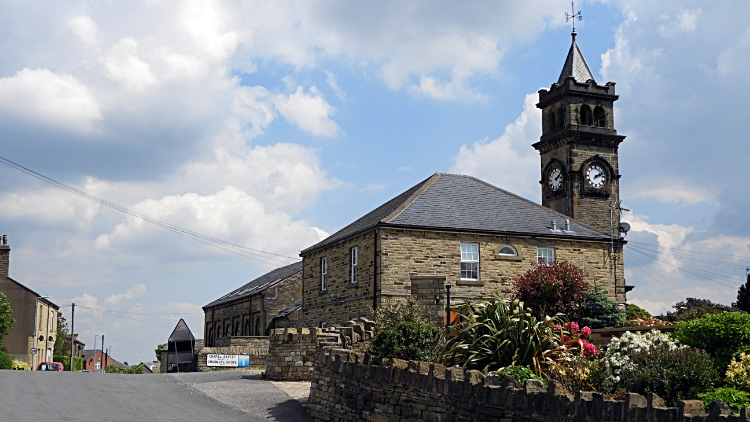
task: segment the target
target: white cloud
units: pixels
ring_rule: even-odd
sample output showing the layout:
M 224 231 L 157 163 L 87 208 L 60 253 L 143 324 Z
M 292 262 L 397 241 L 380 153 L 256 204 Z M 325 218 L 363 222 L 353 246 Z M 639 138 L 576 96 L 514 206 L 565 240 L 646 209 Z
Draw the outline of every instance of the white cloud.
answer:
M 184 2 L 181 8 L 181 24 L 193 38 L 202 52 L 216 59 L 221 59 L 234 52 L 238 42 L 238 36 L 234 31 L 227 29 L 230 11 L 224 9 L 218 0 L 189 0 Z
M 337 97 L 342 100 L 346 98 L 346 94 L 339 86 L 335 75 L 333 72 L 326 70 L 326 80 L 329 85 L 333 90 Z
M 274 104 L 282 116 L 289 122 L 294 124 L 304 130 L 318 136 L 335 137 L 340 131 L 338 125 L 330 119 L 335 112 L 335 107 L 331 106 L 324 98 L 322 93 L 314 86 L 310 88 L 306 94 L 300 85 L 292 95 L 285 95 L 281 94 L 274 96 Z
M 690 205 L 702 203 L 718 203 L 717 193 L 707 188 L 692 186 L 688 186 L 683 182 L 672 182 L 661 180 L 659 184 L 655 186 L 651 183 L 644 186 L 631 186 L 627 187 L 627 194 L 623 196 L 630 198 L 653 198 L 664 203 L 680 203 Z
M 652 224 L 648 223 L 648 216 L 632 214 L 627 217 L 627 221 L 631 224 L 631 230 L 635 232 L 644 232 L 656 235 L 659 246 L 663 248 L 658 253 L 665 262 L 659 262 L 656 264 L 662 272 L 673 273 L 679 269 L 681 263 L 675 259 L 674 253 L 668 248 L 674 248 L 682 244 L 685 240 L 688 234 L 694 232 L 693 227 L 684 227 L 677 224 Z
M 58 75 L 47 69 L 35 69 L 25 68 L 17 72 L 15 76 L 0 79 L 0 113 L 72 131 L 87 133 L 92 130 L 94 122 L 103 119 L 99 104 L 92 90 L 72 75 Z
M 506 126 L 504 134 L 499 138 L 489 142 L 484 141 L 476 142 L 471 146 L 463 145 L 455 158 L 450 172 L 471 175 L 491 183 L 499 187 L 532 199 L 538 199 L 540 195 L 539 181 L 538 154 L 529 146 L 537 141 L 541 135 L 541 111 L 535 107 L 538 93 L 526 95 L 523 112 L 514 122 Z
M 679 34 L 686 34 L 695 31 L 699 17 L 702 13 L 702 8 L 694 8 L 696 9 L 684 10 L 680 10 L 673 18 L 667 15 L 664 15 L 659 18 L 660 24 L 658 25 L 657 32 L 664 37 L 670 37 Z
M 146 294 L 147 290 L 143 283 L 139 283 L 132 288 L 123 293 L 118 294 L 114 294 L 106 298 L 104 301 L 107 305 L 116 305 L 125 299 L 135 299 Z
M 90 227 L 92 219 L 99 213 L 99 205 L 60 189 L 52 188 L 33 191 L 13 192 L 0 196 L 0 214 L 7 218 L 23 219 L 50 224 L 53 223 L 72 222 L 78 227 L 84 229 Z
M 106 71 L 106 76 L 111 80 L 124 83 L 127 87 L 137 90 L 141 90 L 156 83 L 157 79 L 156 75 L 152 72 L 149 64 L 137 58 L 138 41 L 131 37 L 127 37 L 122 39 L 107 52 L 102 61 Z
M 87 15 L 81 15 L 70 19 L 67 23 L 68 28 L 80 39 L 82 43 L 88 47 L 98 47 L 102 41 L 102 35 L 93 19 Z

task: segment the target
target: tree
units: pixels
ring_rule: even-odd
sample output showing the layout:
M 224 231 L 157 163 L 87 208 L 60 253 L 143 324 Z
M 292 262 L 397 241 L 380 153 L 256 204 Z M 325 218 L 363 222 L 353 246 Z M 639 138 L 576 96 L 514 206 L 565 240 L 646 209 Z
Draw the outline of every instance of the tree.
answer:
M 672 312 L 667 312 L 667 319 L 672 322 L 686 321 L 690 321 L 701 318 L 704 316 L 709 315 L 720 314 L 724 312 L 731 312 L 737 310 L 725 305 L 714 303 L 707 299 L 691 298 L 689 297 L 684 301 L 676 303 L 673 307 L 676 311 Z
M 533 263 L 534 267 L 514 280 L 514 298 L 524 302 L 525 306 L 531 309 L 537 317 L 543 314 L 554 315 L 558 313 L 573 314 L 582 306 L 589 288 L 589 284 L 583 280 L 587 275 L 586 271 L 566 261 L 556 261 L 548 265 Z
M 2 293 L 0 293 L 0 348 L 2 348 L 3 339 L 9 332 L 13 325 L 15 321 L 11 316 L 12 311 L 8 300 L 6 296 Z
M 71 350 L 67 348 L 70 342 L 68 339 L 69 334 L 67 321 L 62 314 L 58 314 L 57 325 L 57 335 L 54 346 L 54 355 L 66 355 L 65 350 Z
M 161 358 L 160 351 L 167 346 L 167 343 L 162 343 L 164 344 L 159 344 L 155 350 L 156 358 L 157 361 L 160 361 Z
M 748 273 L 746 283 L 739 288 L 737 296 L 737 302 L 736 307 L 740 310 L 746 312 L 750 312 L 750 273 Z

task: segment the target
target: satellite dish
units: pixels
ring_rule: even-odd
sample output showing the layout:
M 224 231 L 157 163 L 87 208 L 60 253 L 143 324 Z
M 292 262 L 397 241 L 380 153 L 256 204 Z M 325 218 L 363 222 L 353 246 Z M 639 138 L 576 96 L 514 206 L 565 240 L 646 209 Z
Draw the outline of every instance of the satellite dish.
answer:
M 629 223 L 625 222 L 621 222 L 618 227 L 618 231 L 621 233 L 626 234 L 630 231 L 631 227 Z

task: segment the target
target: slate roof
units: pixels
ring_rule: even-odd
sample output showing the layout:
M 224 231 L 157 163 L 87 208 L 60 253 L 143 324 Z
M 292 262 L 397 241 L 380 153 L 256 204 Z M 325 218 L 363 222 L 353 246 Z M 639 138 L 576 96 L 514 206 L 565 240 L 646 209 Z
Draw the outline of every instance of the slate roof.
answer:
M 281 318 L 282 318 L 292 313 L 297 310 L 301 309 L 302 305 L 302 299 L 300 299 L 284 308 L 279 311 L 272 316 L 272 319 Z
M 302 255 L 338 242 L 376 227 L 395 227 L 474 232 L 511 235 L 526 235 L 608 241 L 609 235 L 570 219 L 570 231 L 564 231 L 564 223 L 569 217 L 470 176 L 437 173 L 315 245 L 301 251 Z M 551 221 L 556 221 L 558 231 L 551 231 Z
M 300 261 L 271 271 L 227 294 L 203 307 L 204 310 L 214 306 L 232 301 L 248 296 L 254 295 L 262 292 L 276 284 L 288 278 L 297 273 L 302 271 L 302 262 Z
M 585 83 L 588 79 L 595 80 L 595 79 L 586 62 L 575 40 L 576 35 L 574 31 L 573 35 L 573 40 L 564 65 L 558 80 L 557 83 L 563 83 L 565 79 L 572 76 L 578 83 Z

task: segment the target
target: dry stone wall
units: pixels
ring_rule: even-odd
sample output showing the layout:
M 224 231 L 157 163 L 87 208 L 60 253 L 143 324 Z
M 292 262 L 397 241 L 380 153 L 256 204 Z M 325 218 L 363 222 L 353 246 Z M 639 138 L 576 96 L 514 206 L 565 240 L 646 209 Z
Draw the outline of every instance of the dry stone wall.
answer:
M 478 371 L 414 361 L 392 360 L 374 361 L 368 355 L 321 344 L 314 367 L 307 414 L 316 420 L 337 422 L 350 421 L 394 422 L 423 421 L 580 422 L 746 422 L 750 419 L 750 408 L 743 409 L 742 415 L 731 415 L 731 410 L 720 399 L 713 403 L 708 414 L 704 412 L 703 403 L 697 400 L 682 401 L 678 407 L 666 407 L 662 399 L 655 395 L 628 394 L 624 401 L 615 401 L 595 392 L 578 392 L 572 394 L 554 380 L 546 386 L 539 380 L 527 380 L 522 387 L 513 376 L 501 380 L 496 376 L 485 377 Z

